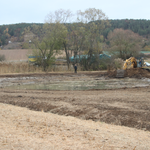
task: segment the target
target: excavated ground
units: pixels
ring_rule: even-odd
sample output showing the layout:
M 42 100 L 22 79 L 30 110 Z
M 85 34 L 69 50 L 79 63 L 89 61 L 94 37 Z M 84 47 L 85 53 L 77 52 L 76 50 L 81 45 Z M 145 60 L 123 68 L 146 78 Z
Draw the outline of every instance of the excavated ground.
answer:
M 82 91 L 47 91 L 25 90 L 1 90 L 0 93 L 1 99 L 0 97 L 0 102 L 29 108 L 29 109 L 39 111 L 50 112 L 56 114 L 68 116 L 72 116 L 83 119 L 87 120 L 92 119 L 90 120 L 105 122 L 111 124 L 132 127 L 139 129 L 146 130 L 150 131 L 150 88 L 149 87 L 145 88 L 122 89 L 112 90 L 104 90 Z
M 0 102 L 19 106 L 28 108 L 32 110 L 40 111 L 49 112 L 56 114 L 68 116 L 73 116 L 81 119 L 99 121 L 117 125 L 126 126 L 144 130 L 150 131 L 150 90 L 149 86 L 143 87 L 129 88 L 125 87 L 121 89 L 101 90 L 74 91 L 64 91 L 42 90 L 12 90 L 3 88 L 6 86 L 18 84 L 20 85 L 24 83 L 33 82 L 39 83 L 41 82 L 45 83 L 49 80 L 53 80 L 64 81 L 69 80 L 77 81 L 82 79 L 93 80 L 103 77 L 104 79 L 108 79 L 109 75 L 105 72 L 98 72 L 94 73 L 83 73 L 73 74 L 69 73 L 67 74 L 63 73 L 59 74 L 49 74 L 19 75 L 6 75 L 1 76 L 1 80 L 0 84 L 1 88 L 0 93 Z M 135 76 L 135 70 L 129 73 L 131 77 L 137 77 L 139 81 L 144 77 L 149 77 L 150 73 L 147 71 L 138 69 L 137 74 L 141 71 L 140 76 L 138 75 Z M 113 78 L 109 78 L 110 82 Z
M 128 69 L 124 71 L 124 77 L 137 78 L 139 79 L 144 77 L 149 78 L 150 78 L 150 71 L 148 67 L 146 71 L 146 67 L 145 69 L 143 68 L 131 68 L 133 69 Z M 107 75 L 110 77 L 116 77 L 117 71 L 109 71 Z

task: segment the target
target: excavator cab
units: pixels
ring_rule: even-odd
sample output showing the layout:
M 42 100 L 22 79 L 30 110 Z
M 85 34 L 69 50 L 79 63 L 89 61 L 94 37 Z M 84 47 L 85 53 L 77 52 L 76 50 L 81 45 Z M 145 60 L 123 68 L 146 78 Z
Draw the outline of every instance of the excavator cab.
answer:
M 135 58 L 133 57 L 131 57 L 125 61 L 123 68 L 124 70 L 132 68 L 137 68 L 137 62 Z

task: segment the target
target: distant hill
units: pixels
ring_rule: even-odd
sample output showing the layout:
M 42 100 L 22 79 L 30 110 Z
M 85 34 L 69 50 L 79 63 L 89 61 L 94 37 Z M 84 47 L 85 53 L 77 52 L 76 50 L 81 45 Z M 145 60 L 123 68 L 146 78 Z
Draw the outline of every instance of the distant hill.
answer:
M 106 38 L 107 38 L 108 33 L 111 31 L 112 31 L 117 28 L 129 29 L 136 33 L 137 33 L 142 36 L 146 38 L 150 38 L 150 20 L 139 20 L 129 19 L 131 20 L 125 19 L 121 19 L 123 20 L 109 20 L 111 25 L 110 27 L 105 29 L 102 33 L 105 39 Z M 32 27 L 35 23 L 20 23 L 20 24 L 1 25 L 0 26 L 0 46 L 4 45 L 3 46 L 8 44 L 10 42 L 8 41 L 15 42 L 21 42 L 25 41 L 24 37 L 24 32 L 25 28 L 30 27 L 32 32 Z M 35 24 L 40 26 L 44 26 L 43 25 L 42 23 L 37 23 Z M 14 49 L 13 47 L 9 47 L 10 49 Z M 72 25 L 70 24 L 69 24 L 68 27 Z M 17 48 L 21 48 L 20 46 Z
M 139 33 L 138 34 L 147 38 L 150 38 L 150 20 L 137 20 L 129 19 L 131 20 L 125 19 L 121 19 L 123 20 L 109 20 L 111 25 L 112 26 L 104 30 L 103 34 L 105 38 L 106 38 L 109 32 L 112 31 L 117 28 L 121 28 L 127 30 L 127 29 L 131 30 L 135 33 Z
M 0 25 L 0 46 L 2 45 L 6 45 L 10 42 L 8 41 L 15 42 L 23 42 L 24 40 L 24 32 L 25 28 L 30 27 L 31 27 L 32 30 L 33 23 L 19 23 L 21 24 L 16 24 L 4 25 Z M 38 23 L 35 24 L 41 26 L 44 24 Z

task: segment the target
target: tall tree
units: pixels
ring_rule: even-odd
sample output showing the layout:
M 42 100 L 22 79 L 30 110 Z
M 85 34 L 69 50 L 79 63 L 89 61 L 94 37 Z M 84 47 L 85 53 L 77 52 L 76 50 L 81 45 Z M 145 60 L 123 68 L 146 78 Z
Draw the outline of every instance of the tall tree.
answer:
M 109 22 L 107 17 L 106 16 L 102 11 L 102 10 L 97 9 L 93 8 L 88 8 L 90 9 L 86 9 L 83 13 L 82 11 L 78 11 L 77 15 L 78 17 L 78 21 L 81 22 L 82 22 L 87 26 L 85 27 L 86 31 L 86 37 L 85 42 L 87 47 L 86 49 L 88 50 L 88 54 L 90 55 L 95 52 L 100 53 L 100 51 L 102 51 L 100 44 L 102 42 L 103 42 L 101 39 L 102 32 L 105 28 L 109 26 Z
M 99 59 L 99 56 L 99 54 L 102 53 L 104 43 L 102 33 L 104 29 L 110 25 L 108 19 L 104 13 L 101 10 L 93 8 L 89 8 L 82 12 L 83 11 L 78 11 L 77 14 L 77 19 L 79 23 L 83 23 L 84 31 L 84 38 L 83 45 L 82 47 L 85 53 L 88 54 L 89 58 L 89 62 L 84 64 L 88 65 L 91 64 L 91 60 L 93 56 L 94 53 L 95 56 L 97 55 Z M 100 60 L 98 59 L 96 60 L 98 61 Z M 87 66 L 84 68 L 88 68 Z M 96 64 L 97 66 L 97 63 Z
M 69 70 L 70 63 L 70 59 L 69 61 L 71 47 L 70 40 L 69 31 L 68 33 L 67 25 L 70 21 L 71 22 L 72 17 L 73 15 L 71 11 L 70 10 L 66 10 L 60 9 L 54 12 L 51 12 L 47 15 L 46 20 L 47 23 L 54 23 L 59 24 L 60 27 L 61 25 L 61 29 L 60 33 L 62 34 L 59 35 L 60 43 L 62 44 L 62 48 L 64 48 L 66 56 L 67 64 Z
M 117 57 L 124 59 L 124 60 L 132 56 L 137 57 L 139 53 L 142 48 L 142 37 L 141 37 L 137 34 L 131 31 L 132 30 L 115 29 L 114 31 L 109 33 L 108 38 L 109 43 L 110 41 L 109 49 L 108 49 L 110 53 L 116 56 Z

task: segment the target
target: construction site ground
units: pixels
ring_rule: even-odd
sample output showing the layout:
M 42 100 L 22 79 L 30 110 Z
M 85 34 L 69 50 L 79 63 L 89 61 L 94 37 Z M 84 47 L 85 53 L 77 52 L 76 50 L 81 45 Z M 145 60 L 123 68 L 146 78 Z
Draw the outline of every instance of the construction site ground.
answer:
M 76 149 L 89 150 L 93 149 L 118 150 L 122 149 L 135 150 L 150 150 L 150 144 L 150 86 L 137 87 L 135 86 L 119 88 L 119 89 L 106 89 L 97 90 L 93 89 L 81 91 L 77 90 L 73 91 L 65 90 L 60 91 L 56 90 L 29 90 L 21 89 L 19 90 L 6 88 L 11 85 L 22 84 L 33 81 L 38 83 L 42 82 L 44 83 L 48 80 L 55 80 L 64 81 L 72 80 L 77 81 L 82 79 L 93 80 L 98 80 L 99 77 L 110 81 L 114 79 L 114 73 L 100 72 L 80 72 L 76 74 L 72 73 L 58 73 L 36 74 L 28 74 L 0 75 L 0 149 L 4 150 L 15 149 L 41 149 L 45 150 L 54 149 L 62 149 L 67 150 Z M 130 70 L 127 78 L 127 73 L 125 74 L 127 79 L 135 78 L 141 82 L 141 80 L 149 80 L 150 74 L 148 71 L 136 70 Z M 138 75 L 133 73 L 136 71 Z

